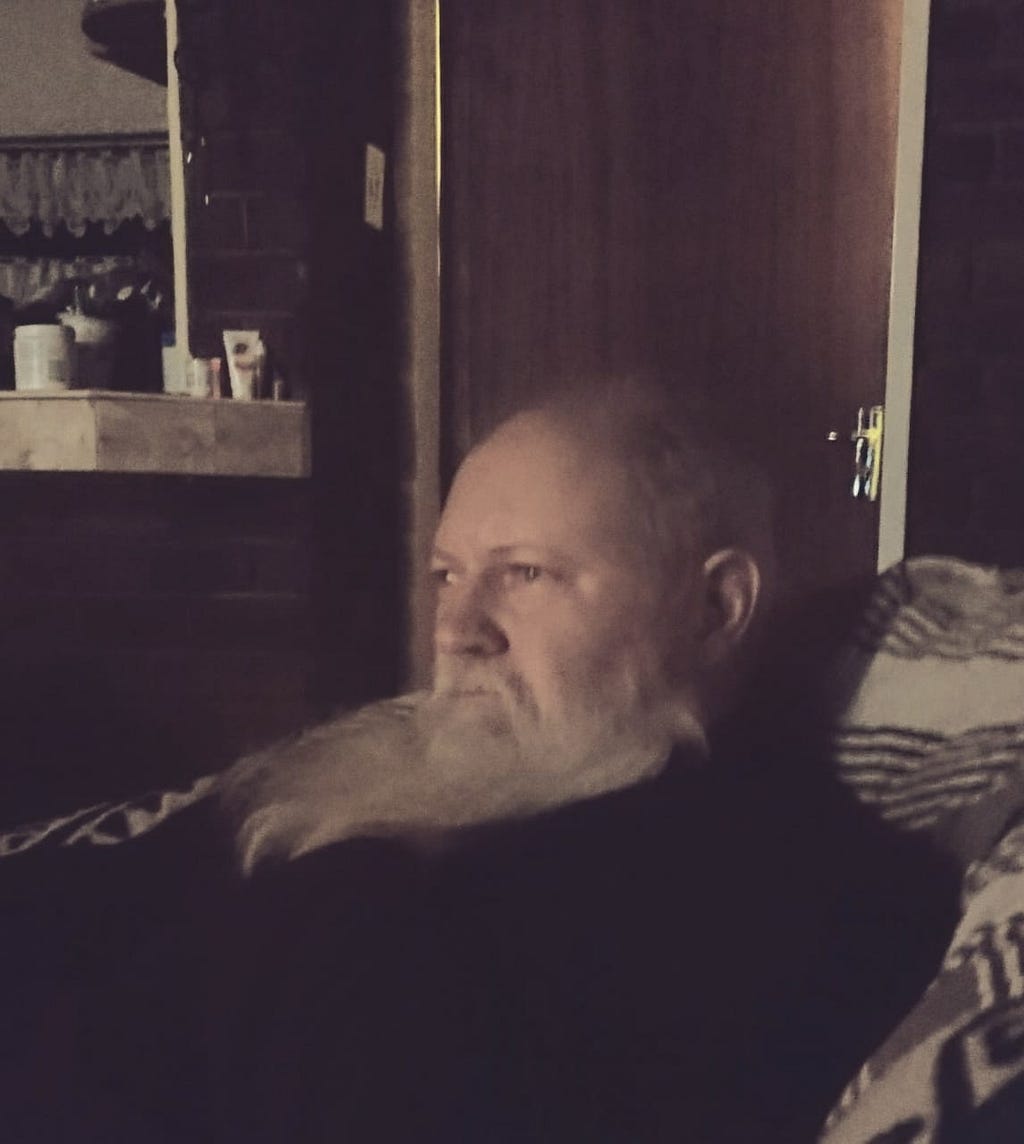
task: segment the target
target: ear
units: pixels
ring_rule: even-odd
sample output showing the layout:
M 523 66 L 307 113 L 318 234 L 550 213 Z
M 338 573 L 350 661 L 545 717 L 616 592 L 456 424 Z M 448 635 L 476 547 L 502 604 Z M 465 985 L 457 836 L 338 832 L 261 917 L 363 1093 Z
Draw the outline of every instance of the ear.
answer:
M 703 662 L 708 667 L 717 665 L 728 659 L 743 639 L 755 614 L 761 590 L 762 578 L 758 564 L 751 554 L 737 547 L 717 551 L 707 558 L 703 566 L 704 604 L 701 646 Z

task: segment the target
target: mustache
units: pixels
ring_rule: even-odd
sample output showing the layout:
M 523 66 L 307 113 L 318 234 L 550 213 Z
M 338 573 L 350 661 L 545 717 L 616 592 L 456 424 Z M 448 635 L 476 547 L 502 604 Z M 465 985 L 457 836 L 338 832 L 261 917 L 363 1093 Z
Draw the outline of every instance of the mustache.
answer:
M 535 716 L 539 715 L 539 708 L 531 688 L 523 676 L 516 672 L 505 669 L 485 668 L 442 663 L 436 665 L 433 692 L 435 698 L 452 698 L 475 695 L 496 695 L 510 708 L 521 710 Z

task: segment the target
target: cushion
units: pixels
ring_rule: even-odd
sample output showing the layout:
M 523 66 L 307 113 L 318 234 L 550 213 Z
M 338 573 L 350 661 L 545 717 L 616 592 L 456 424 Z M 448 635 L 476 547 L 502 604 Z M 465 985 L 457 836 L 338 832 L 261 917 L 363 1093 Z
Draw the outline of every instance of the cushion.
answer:
M 879 579 L 850 644 L 838 662 L 833 688 L 835 712 L 831 759 L 839 778 L 859 800 L 898 830 L 926 832 L 945 846 L 977 846 L 977 841 L 958 839 L 971 812 L 1016 783 L 1024 757 L 1024 571 L 983 567 L 947 557 L 919 557 L 894 566 Z M 962 854 L 966 863 L 980 856 L 976 850 Z
M 927 839 L 956 859 L 963 874 L 960 920 L 938 972 L 918 1002 L 851 1081 L 823 1129 L 822 1144 L 943 1144 L 1024 1139 L 1024 686 L 1024 571 L 982 567 L 943 556 L 909 559 L 881 576 L 850 647 L 841 658 L 834 688 L 836 715 L 831 757 L 839 778 L 860 802 L 896 830 Z

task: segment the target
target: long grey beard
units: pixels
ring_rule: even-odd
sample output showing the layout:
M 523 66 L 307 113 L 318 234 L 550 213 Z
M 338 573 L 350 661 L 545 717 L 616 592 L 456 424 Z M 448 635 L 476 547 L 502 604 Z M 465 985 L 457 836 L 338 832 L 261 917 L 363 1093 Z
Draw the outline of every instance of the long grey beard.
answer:
M 345 811 L 353 798 L 353 785 L 373 767 L 388 771 L 395 758 L 415 758 L 419 738 L 415 714 L 426 693 L 418 692 L 348 711 L 238 761 L 222 775 L 219 796 L 234 836 L 239 863 L 245 874 L 265 860 L 293 857 L 313 847 L 308 844 L 315 838 L 322 838 L 320 845 L 329 844 L 332 823 L 341 837 L 349 820 Z
M 232 824 L 240 866 L 246 873 L 265 860 L 290 858 L 358 834 L 423 836 L 493 820 L 520 817 L 624 787 L 658 773 L 676 741 L 703 742 L 700 726 L 686 712 L 668 711 L 636 721 L 606 716 L 566 721 L 564 727 L 538 725 L 531 710 L 519 708 L 511 695 L 471 699 L 419 691 L 338 716 L 298 736 L 240 761 L 222 776 L 221 797 Z

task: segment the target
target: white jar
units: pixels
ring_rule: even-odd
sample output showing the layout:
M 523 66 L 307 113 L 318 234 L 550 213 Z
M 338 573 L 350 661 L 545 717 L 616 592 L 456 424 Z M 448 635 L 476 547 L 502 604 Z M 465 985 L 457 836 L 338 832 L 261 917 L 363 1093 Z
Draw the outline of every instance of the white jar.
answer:
M 15 327 L 14 335 L 15 390 L 41 390 L 70 389 L 75 381 L 74 360 L 74 335 L 72 330 L 60 324 L 35 324 Z

